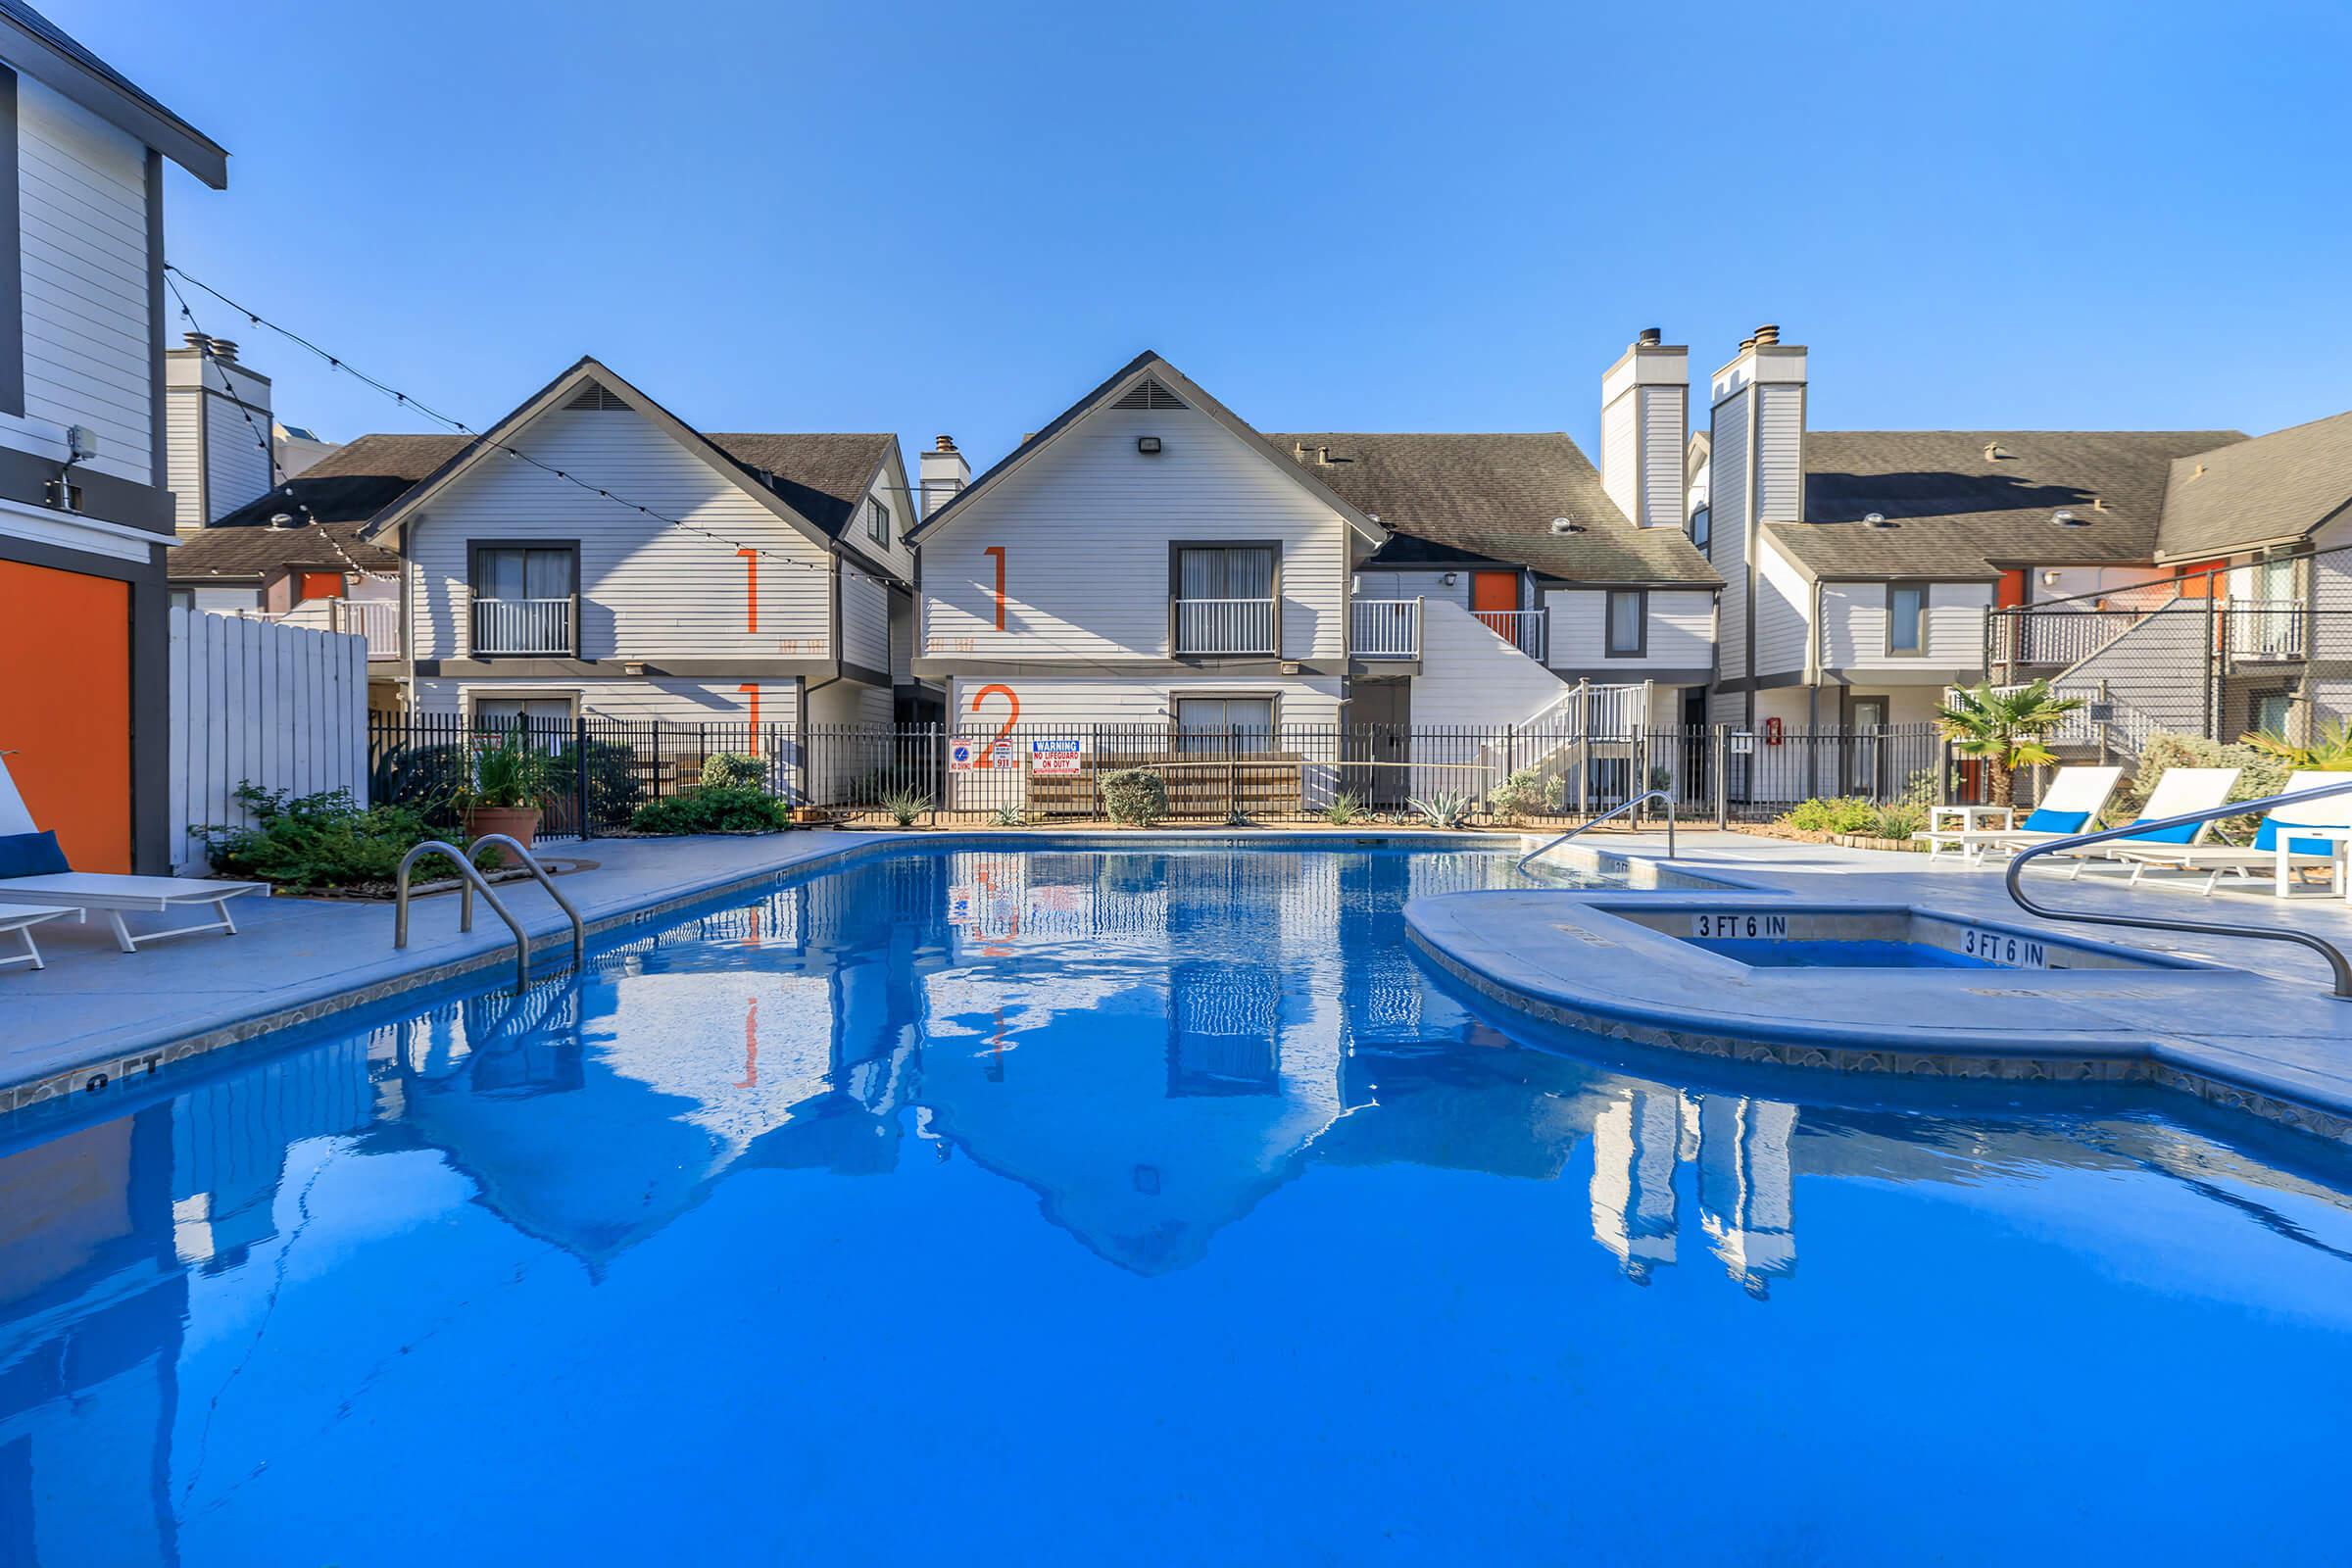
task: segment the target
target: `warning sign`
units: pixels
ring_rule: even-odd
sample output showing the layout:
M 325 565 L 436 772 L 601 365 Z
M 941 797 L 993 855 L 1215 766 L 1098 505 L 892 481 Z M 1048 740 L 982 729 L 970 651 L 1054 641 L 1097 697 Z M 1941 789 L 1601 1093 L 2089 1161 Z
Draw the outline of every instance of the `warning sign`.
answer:
M 1031 742 L 1031 773 L 1041 776 L 1074 776 L 1080 773 L 1082 760 L 1081 741 L 1072 740 L 1036 740 Z

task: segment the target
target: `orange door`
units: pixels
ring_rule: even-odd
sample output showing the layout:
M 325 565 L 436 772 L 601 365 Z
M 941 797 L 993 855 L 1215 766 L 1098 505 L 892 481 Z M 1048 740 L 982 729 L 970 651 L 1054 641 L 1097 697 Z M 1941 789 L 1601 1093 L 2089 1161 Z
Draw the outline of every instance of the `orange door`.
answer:
M 1517 573 L 1506 571 L 1479 571 L 1472 574 L 1471 593 L 1471 607 L 1474 612 L 1507 612 L 1519 609 L 1519 586 Z
M 343 594 L 344 580 L 341 574 L 332 572 L 304 572 L 301 576 L 301 598 L 305 601 L 315 599 L 339 597 Z
M 2023 607 L 2027 602 L 2026 572 L 2021 568 L 2003 570 L 2000 576 L 1996 598 L 1996 608 L 2007 609 Z
M 2211 561 L 2184 564 L 2175 568 L 2175 576 L 2179 581 L 2178 596 L 2186 599 L 2204 599 L 2214 597 L 2217 574 L 2227 566 L 2226 561 Z
M 129 586 L 123 582 L 0 561 L 0 752 L 34 821 L 41 828 L 55 830 L 71 865 L 77 870 L 125 873 L 131 869 L 130 647 Z

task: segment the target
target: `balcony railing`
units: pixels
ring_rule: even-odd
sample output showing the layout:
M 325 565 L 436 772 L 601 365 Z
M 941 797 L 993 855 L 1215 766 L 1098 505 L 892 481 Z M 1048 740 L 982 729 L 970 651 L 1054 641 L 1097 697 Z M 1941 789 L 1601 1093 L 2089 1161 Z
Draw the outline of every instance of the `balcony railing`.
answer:
M 568 597 L 548 599 L 473 599 L 471 618 L 471 652 L 476 655 L 537 655 L 569 656 L 573 651 L 572 627 L 574 599 Z
M 2254 662 L 2303 659 L 2306 654 L 2305 610 L 2298 600 L 2229 600 L 2223 604 L 2228 651 L 2231 659 Z
M 370 661 L 397 660 L 401 656 L 400 608 L 398 601 L 336 599 L 330 602 L 330 625 L 333 630 L 362 636 L 366 639 L 368 656 Z
M 1350 650 L 1356 658 L 1371 660 L 1410 660 L 1420 657 L 1421 601 L 1417 600 L 1356 600 L 1352 602 Z
M 2097 653 L 2146 618 L 2147 610 L 2069 610 L 2037 611 L 2012 609 L 1995 612 L 1991 618 L 1990 657 L 1994 664 L 2026 664 L 2070 666 Z
M 1274 599 L 1179 599 L 1174 601 L 1176 653 L 1180 655 L 1271 655 L 1276 652 L 1275 633 L 1278 605 Z
M 1528 657 L 1542 662 L 1546 656 L 1548 611 L 1473 611 L 1471 614 Z

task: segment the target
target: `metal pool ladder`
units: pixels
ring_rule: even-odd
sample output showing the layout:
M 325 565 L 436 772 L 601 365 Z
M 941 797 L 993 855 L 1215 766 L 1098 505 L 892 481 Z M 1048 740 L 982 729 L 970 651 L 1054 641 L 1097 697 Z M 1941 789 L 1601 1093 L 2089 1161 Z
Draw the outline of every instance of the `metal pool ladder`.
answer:
M 1653 788 L 1561 834 L 1524 856 L 1515 863 L 1515 869 L 1523 872 L 1528 863 L 1559 845 L 1601 823 L 1633 810 L 1653 800 L 1667 802 L 1666 823 L 1668 842 L 1666 856 L 1670 859 L 1676 856 L 1676 824 L 1671 792 Z
M 2333 994 L 2337 999 L 2352 1000 L 2352 962 L 2339 948 L 2320 937 L 2294 929 L 2234 925 L 2176 918 L 2052 908 L 2028 898 L 2021 886 L 2022 871 L 2029 860 L 2063 851 L 2162 830 L 2268 810 L 2284 804 L 2305 802 L 2352 793 L 2352 781 L 2244 802 L 2238 802 L 2156 820 L 2136 821 L 2122 827 L 2067 836 L 2026 847 L 2011 858 L 2005 875 L 2007 893 L 2023 911 L 2047 919 L 2193 934 L 2288 942 L 2316 951 L 2328 962 L 2333 975 Z M 2281 822 L 2276 828 L 2281 837 L 2292 837 L 2293 825 Z
M 531 941 L 525 930 L 470 860 L 471 853 L 484 845 L 501 845 L 525 867 L 568 917 L 572 931 L 574 970 L 585 965 L 585 924 L 573 904 L 556 887 L 549 873 L 529 850 L 508 834 L 487 834 L 464 850 L 438 839 L 421 842 L 404 856 L 396 876 L 395 950 L 404 950 L 408 945 L 411 873 L 416 862 L 426 854 L 440 853 L 458 866 L 462 882 L 461 932 L 472 930 L 474 891 L 478 888 L 483 898 L 513 932 L 516 945 L 516 979 L 518 991 L 528 986 Z

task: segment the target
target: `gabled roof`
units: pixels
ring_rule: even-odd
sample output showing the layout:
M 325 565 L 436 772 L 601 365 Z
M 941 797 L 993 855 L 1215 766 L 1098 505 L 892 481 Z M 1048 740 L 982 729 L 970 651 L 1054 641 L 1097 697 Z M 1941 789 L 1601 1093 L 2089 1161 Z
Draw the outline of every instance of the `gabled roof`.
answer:
M 215 526 L 187 535 L 168 556 L 168 577 L 176 583 L 194 580 L 266 581 L 288 569 L 387 573 L 399 570 L 399 554 L 361 537 L 361 524 L 348 521 L 284 528 L 256 525 Z
M 2191 559 L 2304 537 L 2352 503 L 2352 411 L 2173 461 L 2158 540 L 2158 560 Z
M 177 163 L 213 189 L 226 188 L 226 151 L 22 0 L 0 0 L 0 58 Z
M 267 525 L 271 516 L 284 512 L 311 523 L 365 523 L 463 450 L 473 438 L 455 434 L 368 434 L 345 445 L 288 481 L 223 515 L 206 530 Z
M 1480 559 L 1527 566 L 1541 574 L 1572 581 L 1720 586 L 1720 576 L 1678 527 L 1638 528 L 1605 493 L 1595 468 L 1571 439 L 1562 433 L 1496 434 L 1309 432 L 1266 436 L 1316 478 L 1377 519 L 1393 536 L 1374 558 L 1375 564 Z M 1553 533 L 1550 523 L 1565 516 L 1584 531 Z
M 1813 577 L 1995 577 L 2005 566 L 2052 564 L 2146 563 L 2153 558 L 2172 460 L 2244 439 L 2234 431 L 1812 431 L 1805 436 L 1805 522 L 1766 524 L 1763 530 L 1783 554 Z M 2088 525 L 2069 528 L 2052 519 L 2059 511 L 2072 512 Z M 1863 520 L 1880 513 L 1886 527 Z
M 1376 546 L 1385 543 L 1388 535 L 1378 522 L 1293 461 L 1287 449 L 1278 447 L 1152 351 L 1144 351 L 939 507 L 907 533 L 910 544 L 930 535 L 977 497 L 1025 465 L 1086 416 L 1140 387 L 1147 378 L 1155 380 L 1189 406 L 1206 415 L 1322 503 L 1340 513 L 1353 530 Z
M 698 456 L 784 522 L 820 546 L 831 545 L 835 536 L 798 511 L 782 493 L 742 461 L 723 450 L 593 357 L 584 356 L 480 436 L 469 441 L 383 510 L 367 526 L 366 537 L 374 538 L 390 530 L 477 463 L 517 448 L 520 431 L 540 416 L 592 383 L 616 396 L 686 450 Z

